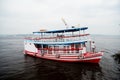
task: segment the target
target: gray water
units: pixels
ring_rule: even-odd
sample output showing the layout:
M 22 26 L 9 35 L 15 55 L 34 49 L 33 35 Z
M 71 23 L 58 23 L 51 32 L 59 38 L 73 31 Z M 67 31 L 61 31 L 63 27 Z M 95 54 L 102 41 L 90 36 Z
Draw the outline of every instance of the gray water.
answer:
M 120 63 L 113 57 L 112 56 L 119 52 L 120 50 L 120 36 L 109 36 L 95 35 L 91 37 L 96 41 L 97 50 L 101 50 L 105 51 L 103 56 L 99 64 L 81 63 L 66 63 L 51 61 L 40 59 L 29 56 L 24 56 L 23 53 L 24 46 L 23 45 L 23 40 L 24 36 L 16 35 L 11 35 L 7 36 L 0 36 L 0 80 L 120 80 Z M 120 57 L 117 58 L 120 59 Z

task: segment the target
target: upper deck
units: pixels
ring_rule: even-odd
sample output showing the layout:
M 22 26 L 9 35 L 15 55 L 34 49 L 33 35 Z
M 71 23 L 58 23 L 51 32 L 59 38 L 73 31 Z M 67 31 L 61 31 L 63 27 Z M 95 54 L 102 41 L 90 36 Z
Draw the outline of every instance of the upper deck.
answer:
M 71 43 L 72 42 L 73 43 L 77 41 L 78 42 L 88 41 L 88 35 L 90 34 L 85 33 L 84 29 L 85 30 L 89 28 L 87 27 L 84 27 L 80 28 L 74 28 L 61 30 L 47 31 L 43 31 L 33 32 L 33 36 L 29 37 L 26 37 L 25 39 L 30 41 L 39 43 L 44 42 L 45 44 L 48 43 L 46 44 L 51 43 L 55 42 L 53 43 L 57 44 L 64 43 L 64 44 L 68 42 Z

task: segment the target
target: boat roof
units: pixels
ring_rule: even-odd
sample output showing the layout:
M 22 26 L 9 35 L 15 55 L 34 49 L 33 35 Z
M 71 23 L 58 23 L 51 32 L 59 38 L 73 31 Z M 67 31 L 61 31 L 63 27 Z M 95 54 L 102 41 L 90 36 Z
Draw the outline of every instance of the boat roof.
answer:
M 88 27 L 83 27 L 81 28 L 72 28 L 68 29 L 58 30 L 46 31 L 42 32 L 44 31 L 41 32 L 39 31 L 37 32 L 32 32 L 35 33 L 58 33 L 69 32 L 73 32 L 77 31 L 84 30 L 88 29 Z

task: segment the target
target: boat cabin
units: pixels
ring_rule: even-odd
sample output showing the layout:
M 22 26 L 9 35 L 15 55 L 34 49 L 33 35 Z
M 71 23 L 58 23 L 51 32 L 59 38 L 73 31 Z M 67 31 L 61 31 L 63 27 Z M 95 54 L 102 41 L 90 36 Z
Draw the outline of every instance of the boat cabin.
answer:
M 85 34 L 85 30 L 89 28 L 86 27 L 82 27 L 84 28 L 75 28 L 60 30 L 48 31 L 44 30 L 36 32 L 33 32 L 34 36 L 34 37 L 25 38 L 27 39 L 26 41 L 30 43 L 33 43 L 36 48 L 38 53 L 43 54 L 41 53 L 46 54 L 53 54 L 51 55 L 58 54 L 73 54 L 86 53 L 86 44 L 88 37 L 86 37 L 90 34 Z

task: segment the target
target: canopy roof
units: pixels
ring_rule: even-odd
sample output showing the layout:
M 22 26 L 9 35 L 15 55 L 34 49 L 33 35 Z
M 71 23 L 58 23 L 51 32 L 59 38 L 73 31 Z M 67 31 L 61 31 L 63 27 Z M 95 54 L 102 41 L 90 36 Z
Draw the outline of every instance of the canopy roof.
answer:
M 40 31 L 37 32 L 32 32 L 35 33 L 58 33 L 69 32 L 73 32 L 77 31 L 84 30 L 88 29 L 88 27 L 83 27 L 81 28 L 74 28 L 61 30 L 57 30 L 47 31 L 42 32 L 44 31 L 40 32 Z

